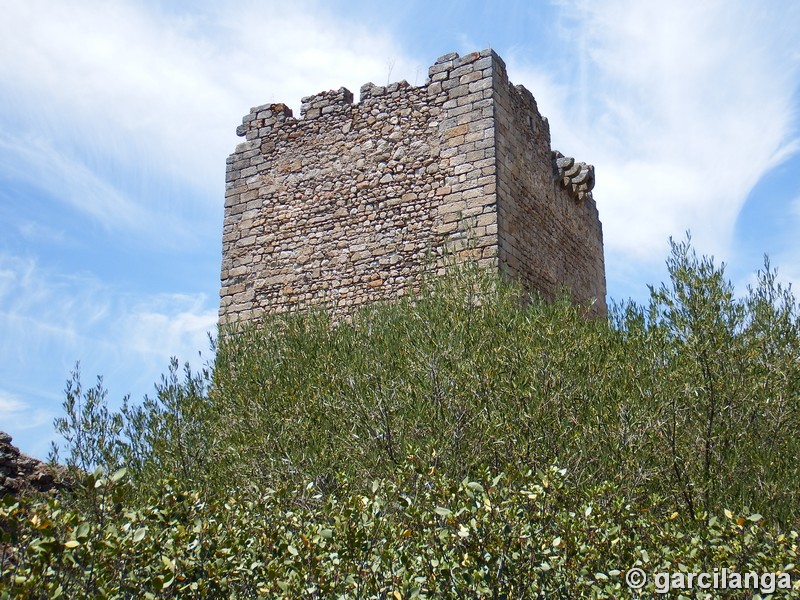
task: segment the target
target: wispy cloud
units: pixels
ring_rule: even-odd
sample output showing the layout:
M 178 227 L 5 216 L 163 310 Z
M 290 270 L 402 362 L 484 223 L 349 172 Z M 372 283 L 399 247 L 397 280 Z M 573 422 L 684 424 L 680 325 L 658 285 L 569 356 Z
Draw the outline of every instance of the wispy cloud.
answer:
M 197 367 L 198 352 L 208 350 L 207 333 L 215 333 L 216 307 L 201 294 L 169 294 L 126 291 L 104 283 L 91 276 L 66 276 L 41 267 L 33 260 L 0 254 L 0 377 L 7 381 L 40 385 L 47 380 L 51 391 L 62 389 L 63 382 L 76 361 L 80 361 L 86 375 L 104 374 L 120 395 L 130 392 L 137 394 L 147 391 L 165 369 L 172 355 Z M 134 389 L 119 389 L 126 385 L 136 385 Z
M 109 228 L 117 229 L 121 228 L 144 229 L 150 220 L 143 208 L 117 188 L 110 184 L 69 152 L 57 149 L 52 139 L 27 137 L 23 139 L 0 133 L 0 155 L 5 158 L 0 164 L 0 174 L 5 178 L 12 178 L 44 191 L 50 196 L 70 205 L 77 211 L 87 214 Z
M 800 197 L 797 197 L 791 202 L 790 207 L 790 212 L 795 219 L 800 220 Z
M 20 448 L 21 452 L 41 458 L 46 456 L 50 448 L 51 439 L 52 423 L 59 412 L 48 407 L 29 401 L 22 400 L 20 396 L 8 390 L 0 388 L 0 430 L 13 435 L 12 443 Z
M 140 355 L 144 359 L 154 359 L 154 368 L 163 369 L 172 355 L 183 361 L 191 361 L 196 364 L 197 355 L 208 349 L 208 334 L 216 335 L 217 307 L 210 307 L 207 299 L 203 295 L 175 294 L 161 294 L 141 300 L 132 307 L 130 313 L 119 321 L 119 337 L 125 339 L 129 348 Z
M 0 181 L 14 222 L 5 224 L 17 239 L 34 244 L 31 255 L 0 253 L 0 379 L 37 382 L 40 388 L 61 389 L 64 377 L 78 358 L 86 375 L 101 373 L 123 393 L 151 388 L 173 355 L 187 361 L 209 347 L 206 335 L 216 323 L 217 299 L 196 291 L 213 288 L 214 282 L 199 281 L 190 289 L 153 284 L 142 266 L 148 260 L 169 261 L 163 250 L 177 245 L 185 258 L 185 246 L 206 250 L 219 243 L 225 159 L 239 141 L 234 129 L 252 105 L 283 101 L 298 110 L 301 97 L 344 85 L 356 92 L 364 82 L 406 78 L 413 82 L 421 70 L 379 26 L 366 27 L 334 16 L 325 3 L 297 2 L 276 7 L 254 0 L 238 3 L 235 10 L 208 0 L 181 6 L 156 2 L 79 3 L 71 5 L 34 0 L 4 4 L 0 29 Z M 63 213 L 101 225 L 106 236 L 92 235 L 99 265 L 70 263 L 47 253 L 40 241 L 60 227 L 46 219 L 48 202 L 57 202 Z M 64 229 L 64 242 L 80 260 L 93 260 L 79 226 Z M 99 278 L 111 260 L 121 260 L 119 273 L 136 268 L 113 284 Z M 41 210 L 22 228 L 17 212 L 34 201 Z M 102 257 L 98 241 L 110 246 Z M 47 403 L 37 389 L 30 396 Z M 160 278 L 170 268 L 159 263 Z
M 205 332 L 211 330 L 216 322 L 216 304 L 201 294 L 155 293 L 136 291 L 105 283 L 90 274 L 65 274 L 41 267 L 35 259 L 0 253 L 0 323 L 16 323 L 65 338 L 76 339 L 80 330 L 83 335 L 98 336 L 98 341 L 116 345 L 120 344 L 141 353 L 165 352 L 174 347 L 170 342 L 178 340 L 187 332 L 205 338 Z M 116 334 L 141 341 L 132 343 L 113 338 Z M 152 332 L 154 341 L 146 344 L 139 338 L 147 339 Z M 2 336 L 10 344 L 13 336 Z
M 64 230 L 51 227 L 45 224 L 22 218 L 17 221 L 14 225 L 21 236 L 30 242 L 60 245 L 67 243 L 67 237 Z
M 282 6 L 280 10 L 265 10 L 263 3 L 252 1 L 239 4 L 236 10 L 210 2 L 193 5 L 191 13 L 146 3 L 124 2 L 65 5 L 33 1 L 6 5 L 0 25 L 0 92 L 6 117 L 0 120 L 7 132 L 0 141 L 0 160 L 6 176 L 22 177 L 109 226 L 137 226 L 146 221 L 141 211 L 159 214 L 184 213 L 187 206 L 207 212 L 219 208 L 224 178 L 224 158 L 236 145 L 235 126 L 251 105 L 280 100 L 297 108 L 301 96 L 347 84 L 357 90 L 363 82 L 412 73 L 415 65 L 402 54 L 387 35 L 330 17 L 324 6 L 296 4 Z M 171 181 L 195 191 L 191 195 L 162 188 Z
M 556 147 L 597 165 L 597 197 L 602 215 L 607 253 L 613 259 L 644 263 L 663 260 L 667 238 L 691 229 L 695 243 L 703 252 L 727 255 L 736 218 L 750 191 L 765 173 L 798 150 L 794 102 L 798 84 L 797 38 L 794 24 L 800 21 L 800 7 L 787 1 L 779 11 L 743 1 L 697 3 L 689 0 L 660 3 L 614 0 L 600 4 L 582 1 L 564 2 L 563 34 L 574 50 L 566 54 L 557 74 L 515 58 L 523 82 L 530 85 L 550 123 Z
M 14 394 L 6 390 L 0 389 L 0 421 L 4 429 L 17 430 L 23 430 L 39 428 L 43 425 L 51 423 L 55 413 L 41 408 L 37 408 L 28 403 L 23 401 Z
M 208 336 L 215 333 L 217 305 L 201 294 L 166 294 L 119 288 L 105 283 L 90 275 L 66 275 L 41 266 L 33 259 L 0 254 L 0 379 L 6 387 L 0 390 L 0 429 L 9 431 L 28 452 L 43 456 L 53 435 L 52 420 L 60 411 L 61 391 L 76 362 L 80 362 L 83 379 L 90 382 L 98 375 L 103 375 L 112 408 L 118 405 L 124 395 L 131 394 L 137 401 L 152 390 L 174 356 L 198 370 L 210 358 Z
M 790 204 L 787 217 L 791 222 L 790 230 L 794 233 L 783 247 L 780 252 L 770 257 L 772 264 L 778 268 L 779 279 L 784 282 L 791 283 L 794 292 L 800 300 L 800 236 L 796 235 L 796 232 L 800 231 L 800 197 L 796 197 Z

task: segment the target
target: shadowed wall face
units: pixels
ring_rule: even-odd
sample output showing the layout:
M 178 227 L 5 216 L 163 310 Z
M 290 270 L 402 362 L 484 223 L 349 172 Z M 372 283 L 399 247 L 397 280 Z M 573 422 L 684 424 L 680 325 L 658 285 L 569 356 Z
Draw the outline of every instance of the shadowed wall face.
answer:
M 501 270 L 548 297 L 568 286 L 579 303 L 597 299 L 593 312 L 605 314 L 605 287 L 601 228 L 591 191 L 593 169 L 562 157 L 551 152 L 547 122 L 539 114 L 530 92 L 510 85 L 503 62 L 491 49 L 461 57 L 454 53 L 441 57 L 429 70 L 429 81 L 419 88 L 402 81 L 386 87 L 364 84 L 357 105 L 346 88 L 303 98 L 300 120 L 282 103 L 255 107 L 236 131 L 246 139 L 228 159 L 221 282 L 220 322 L 254 319 L 264 312 L 283 312 L 321 303 L 343 314 L 364 303 L 397 297 L 414 287 L 424 269 L 441 268 L 443 254 Z

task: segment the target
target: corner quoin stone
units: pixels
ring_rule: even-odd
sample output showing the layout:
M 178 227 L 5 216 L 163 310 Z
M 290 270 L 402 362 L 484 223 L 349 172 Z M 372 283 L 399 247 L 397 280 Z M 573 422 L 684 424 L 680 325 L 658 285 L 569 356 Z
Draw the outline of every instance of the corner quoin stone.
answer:
M 491 48 L 463 56 L 450 52 L 431 65 L 427 82 L 418 88 L 403 81 L 386 86 L 363 85 L 358 104 L 345 87 L 303 98 L 299 119 L 284 103 L 253 107 L 236 131 L 244 140 L 227 160 L 220 303 L 220 323 L 256 319 L 264 313 L 284 312 L 322 304 L 343 315 L 366 303 L 399 297 L 415 286 L 425 269 L 442 269 L 444 255 L 498 270 L 549 299 L 567 287 L 576 303 L 591 305 L 590 314 L 606 315 L 602 228 L 593 196 L 594 168 L 551 149 L 548 120 L 539 114 L 533 94 L 508 80 L 505 63 Z

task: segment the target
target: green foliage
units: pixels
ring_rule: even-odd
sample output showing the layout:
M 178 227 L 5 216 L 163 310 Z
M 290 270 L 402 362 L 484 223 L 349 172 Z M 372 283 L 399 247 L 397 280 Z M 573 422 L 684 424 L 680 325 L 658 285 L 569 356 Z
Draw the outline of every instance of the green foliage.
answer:
M 800 453 L 800 405 L 800 343 L 797 304 L 792 294 L 776 283 L 776 274 L 765 260 L 765 270 L 758 273 L 758 284 L 743 300 L 737 300 L 722 268 L 716 268 L 710 259 L 697 257 L 686 242 L 674 246 L 668 264 L 672 285 L 653 292 L 649 310 L 650 324 L 646 333 L 657 342 L 644 348 L 654 353 L 647 364 L 654 374 L 650 392 L 657 400 L 654 407 L 663 451 L 672 462 L 662 476 L 671 479 L 690 512 L 719 510 L 723 503 L 753 506 L 788 519 L 796 515 L 800 477 L 800 465 L 789 457 Z
M 207 390 L 211 373 L 206 369 L 193 374 L 187 363 L 183 370 L 183 380 L 179 378 L 179 365 L 177 359 L 172 359 L 167 375 L 156 386 L 156 398 L 146 397 L 142 405 L 133 405 L 126 401 L 121 412 L 122 420 L 125 424 L 123 439 L 118 444 L 119 449 L 114 467 L 125 466 L 131 469 L 136 479 L 157 480 L 166 475 L 176 477 L 183 481 L 200 481 L 206 476 L 216 459 L 210 447 L 206 447 L 206 440 L 213 437 L 214 430 L 210 428 L 215 413 L 209 402 Z
M 663 517 L 642 506 L 630 503 L 609 486 L 580 490 L 561 468 L 503 474 L 484 470 L 479 477 L 458 482 L 439 473 L 418 456 L 410 456 L 387 478 L 374 481 L 362 494 L 320 494 L 312 483 L 301 487 L 286 485 L 208 503 L 199 493 L 182 489 L 176 482 L 160 481 L 160 492 L 135 506 L 115 502 L 101 525 L 53 500 L 35 502 L 7 499 L 0 510 L 0 520 L 8 524 L 0 564 L 0 597 L 289 598 L 639 598 L 624 582 L 625 571 L 636 566 L 648 572 L 710 572 L 723 565 L 731 571 L 764 573 L 785 571 L 797 579 L 798 533 L 779 534 L 763 524 L 761 515 L 736 516 L 731 513 L 701 520 Z M 111 500 L 126 498 L 125 484 L 109 478 L 99 480 Z M 777 591 L 774 597 L 795 597 L 799 588 Z M 643 592 L 653 596 L 652 581 Z
M 238 464 L 248 471 L 248 477 L 267 485 L 291 472 L 301 479 L 326 480 L 340 470 L 367 481 L 390 472 L 403 458 L 408 445 L 435 457 L 434 464 L 459 478 L 488 463 L 500 468 L 506 463 L 561 459 L 574 436 L 564 439 L 563 432 L 587 410 L 594 392 L 587 386 L 602 370 L 608 354 L 602 352 L 607 324 L 586 319 L 582 310 L 563 299 L 552 305 L 537 303 L 521 309 L 521 291 L 469 268 L 435 281 L 421 295 L 390 305 L 371 307 L 360 311 L 351 322 L 332 323 L 323 313 L 266 319 L 260 326 L 222 332 L 217 350 L 213 397 L 225 423 L 228 447 L 252 449 Z
M 593 319 L 565 297 L 549 303 L 528 300 L 518 287 L 469 266 L 427 281 L 420 292 L 396 302 L 363 308 L 350 319 L 335 321 L 323 311 L 267 317 L 258 323 L 221 330 L 213 367 L 195 374 L 173 361 L 154 398 L 114 413 L 107 408 L 102 384 L 84 391 L 77 370 L 67 388 L 65 415 L 55 423 L 67 442 L 68 464 L 93 475 L 60 503 L 16 506 L 5 531 L 14 560 L 2 559 L 4 586 L 23 576 L 43 596 L 80 585 L 94 596 L 130 595 L 133 584 L 155 596 L 384 597 L 537 597 L 625 597 L 624 569 L 701 571 L 723 566 L 771 571 L 796 563 L 800 473 L 800 325 L 797 301 L 766 262 L 753 287 L 740 299 L 713 260 L 697 257 L 688 241 L 672 244 L 668 283 L 652 289 L 649 305 L 614 304 L 607 319 Z M 35 564 L 40 538 L 58 550 Z M 105 475 L 126 467 L 130 483 L 112 482 Z M 37 524 L 52 523 L 45 540 Z
M 64 415 L 56 418 L 54 424 L 56 431 L 64 438 L 70 451 L 65 460 L 68 467 L 86 472 L 90 471 L 99 465 L 114 462 L 115 449 L 122 427 L 122 417 L 109 411 L 106 400 L 107 392 L 103 386 L 103 379 L 99 376 L 95 386 L 84 391 L 81 381 L 79 363 L 75 368 L 65 387 Z M 50 459 L 57 463 L 59 456 L 59 447 L 53 443 Z
M 202 482 L 213 476 L 218 463 L 211 447 L 204 442 L 214 437 L 214 427 L 220 425 L 208 398 L 209 370 L 194 373 L 185 364 L 183 380 L 179 376 L 179 363 L 173 358 L 167 373 L 157 385 L 155 398 L 146 396 L 141 404 L 133 404 L 127 396 L 119 412 L 110 412 L 106 402 L 107 393 L 100 377 L 95 387 L 84 391 L 77 366 L 67 384 L 63 416 L 55 419 L 55 426 L 66 442 L 68 452 L 65 463 L 72 469 L 74 477 L 80 478 L 81 474 L 112 472 L 124 467 L 140 484 L 129 493 L 149 493 L 145 482 L 157 481 L 166 476 L 188 482 Z M 95 504 L 96 494 L 92 485 L 83 485 L 76 490 L 84 503 Z M 54 443 L 50 460 L 58 461 L 59 449 Z
M 674 244 L 669 262 L 670 284 L 653 290 L 649 306 L 615 305 L 608 321 L 587 319 L 583 310 L 564 299 L 521 306 L 521 291 L 469 267 L 431 283 L 421 294 L 394 304 L 363 309 L 352 321 L 334 325 L 324 313 L 268 318 L 260 325 L 220 333 L 212 394 L 224 427 L 222 443 L 239 457 L 228 460 L 248 480 L 267 486 L 290 475 L 331 486 L 333 473 L 344 472 L 364 482 L 388 474 L 410 446 L 434 458 L 434 464 L 458 480 L 487 465 L 499 470 L 522 464 L 561 464 L 588 486 L 611 481 L 633 499 L 658 494 L 667 506 L 693 515 L 720 510 L 726 505 L 751 506 L 783 521 L 795 518 L 800 482 L 800 415 L 797 410 L 800 380 L 797 304 L 789 291 L 780 287 L 767 263 L 756 288 L 740 301 L 713 261 L 695 256 L 688 242 Z

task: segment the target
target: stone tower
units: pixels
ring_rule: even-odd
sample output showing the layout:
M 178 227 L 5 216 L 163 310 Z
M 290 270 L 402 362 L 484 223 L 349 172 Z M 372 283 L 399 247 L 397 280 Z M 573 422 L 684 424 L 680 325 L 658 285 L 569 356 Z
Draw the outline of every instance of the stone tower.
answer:
M 364 84 L 357 105 L 346 88 L 303 98 L 299 120 L 283 103 L 253 107 L 236 133 L 246 138 L 228 159 L 227 168 L 220 311 L 220 322 L 254 319 L 264 312 L 282 312 L 322 303 L 336 311 L 349 312 L 357 305 L 403 295 L 425 269 L 431 269 L 445 249 L 450 256 L 498 270 L 550 298 L 566 286 L 575 301 L 592 305 L 592 314 L 606 314 L 602 230 L 593 196 L 594 168 L 551 150 L 549 126 L 528 89 L 510 84 L 503 60 L 490 49 L 465 55 L 447 54 L 430 67 L 427 84 L 416 88 L 404 81 L 384 87 Z

